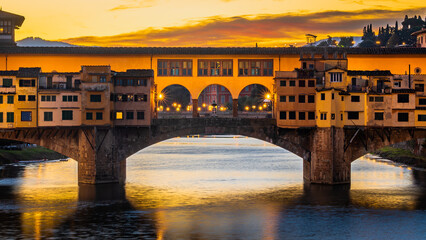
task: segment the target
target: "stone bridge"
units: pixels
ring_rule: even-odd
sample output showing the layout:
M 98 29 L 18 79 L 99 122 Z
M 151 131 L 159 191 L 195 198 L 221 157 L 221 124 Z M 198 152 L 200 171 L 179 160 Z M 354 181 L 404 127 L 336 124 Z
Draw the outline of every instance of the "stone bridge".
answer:
M 126 158 L 142 149 L 159 142 L 175 137 L 202 134 L 218 134 L 241 135 L 251 137 L 269 142 L 285 149 L 303 158 L 304 180 L 309 183 L 331 184 L 350 183 L 350 174 L 351 162 L 367 153 L 388 145 L 413 139 L 426 138 L 426 129 L 406 128 L 374 128 L 370 127 L 332 128 L 304 128 L 286 129 L 277 127 L 274 119 L 211 118 L 193 118 L 191 119 L 154 119 L 151 127 L 93 127 L 89 126 L 73 127 L 28 128 L 8 130 L 0 130 L 0 139 L 15 140 L 39 145 L 63 154 L 78 161 L 78 180 L 80 184 L 92 184 L 117 182 L 124 183 L 126 175 Z

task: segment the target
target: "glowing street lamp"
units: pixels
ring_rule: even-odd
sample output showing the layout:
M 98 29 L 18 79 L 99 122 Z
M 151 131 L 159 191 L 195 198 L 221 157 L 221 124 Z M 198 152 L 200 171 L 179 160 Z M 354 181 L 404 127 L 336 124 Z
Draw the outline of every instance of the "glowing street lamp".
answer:
M 171 105 L 176 108 L 177 107 L 177 103 L 175 102 Z
M 167 106 L 166 111 L 170 111 L 170 108 L 168 107 Z
M 206 106 L 205 102 L 204 104 L 203 102 L 202 107 L 205 108 Z

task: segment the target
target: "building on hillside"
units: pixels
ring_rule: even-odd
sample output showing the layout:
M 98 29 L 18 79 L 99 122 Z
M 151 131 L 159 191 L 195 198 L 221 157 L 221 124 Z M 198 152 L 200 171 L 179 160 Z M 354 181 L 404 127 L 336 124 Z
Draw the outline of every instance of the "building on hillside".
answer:
M 153 80 L 154 74 L 153 70 L 139 69 L 134 69 L 123 72 L 113 72 L 114 92 L 113 96 L 114 108 L 114 125 L 121 126 L 132 126 L 136 125 L 141 126 L 149 126 L 154 113 L 156 104 L 154 101 L 154 97 L 155 89 Z
M 39 80 L 38 99 L 38 124 L 40 127 L 55 126 L 80 126 L 82 123 L 82 106 L 81 101 L 82 99 L 80 86 L 81 82 L 81 76 L 80 72 L 66 72 L 62 73 L 58 72 L 51 72 L 49 73 L 42 73 Z
M 423 28 L 423 29 L 416 32 L 412 33 L 412 36 L 415 36 L 417 39 L 416 43 L 416 47 L 425 48 L 426 48 L 426 28 Z
M 110 99 L 111 95 L 113 92 L 113 87 L 111 75 L 111 66 L 81 66 L 81 76 L 82 106 L 82 125 L 112 125 L 111 114 L 113 106 L 113 103 Z M 72 121 L 74 117 L 72 112 L 68 111 L 65 116 L 65 120 Z
M 23 23 L 25 19 L 23 16 L 18 15 L 14 14 L 4 11 L 0 10 L 0 46 L 16 46 L 15 39 L 15 29 L 17 29 L 22 26 Z

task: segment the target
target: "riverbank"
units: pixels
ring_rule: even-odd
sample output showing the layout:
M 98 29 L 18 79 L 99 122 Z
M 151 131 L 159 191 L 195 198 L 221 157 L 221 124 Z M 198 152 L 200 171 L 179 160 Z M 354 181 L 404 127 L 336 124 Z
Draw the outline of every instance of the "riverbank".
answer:
M 382 158 L 388 159 L 397 163 L 399 163 L 418 168 L 426 169 L 426 157 L 413 154 L 411 151 L 404 149 L 393 147 L 385 147 L 373 153 L 374 154 L 379 156 Z
M 20 161 L 39 160 L 44 159 L 51 160 L 67 158 L 66 156 L 42 147 L 35 147 L 33 148 L 29 148 L 22 150 L 8 150 L 0 149 L 0 165 L 5 164 L 12 163 Z

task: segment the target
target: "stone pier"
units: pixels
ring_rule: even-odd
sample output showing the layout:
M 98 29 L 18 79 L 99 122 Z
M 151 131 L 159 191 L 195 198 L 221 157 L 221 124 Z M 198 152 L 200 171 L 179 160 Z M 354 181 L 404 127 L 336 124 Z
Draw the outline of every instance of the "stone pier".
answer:
M 345 133 L 343 128 L 336 128 L 333 127 L 329 128 L 317 128 L 313 133 L 311 137 L 311 152 L 310 156 L 306 156 L 303 161 L 304 165 L 304 179 L 307 183 L 330 184 L 335 184 L 350 183 L 350 168 L 351 160 L 345 159 L 344 145 L 345 141 Z

